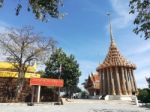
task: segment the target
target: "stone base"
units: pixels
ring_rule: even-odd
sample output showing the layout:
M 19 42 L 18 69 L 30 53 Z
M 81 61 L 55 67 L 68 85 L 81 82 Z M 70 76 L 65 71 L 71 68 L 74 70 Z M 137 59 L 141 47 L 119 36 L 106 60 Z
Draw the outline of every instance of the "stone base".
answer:
M 104 99 L 107 100 L 123 100 L 132 101 L 135 96 L 131 95 L 106 95 Z

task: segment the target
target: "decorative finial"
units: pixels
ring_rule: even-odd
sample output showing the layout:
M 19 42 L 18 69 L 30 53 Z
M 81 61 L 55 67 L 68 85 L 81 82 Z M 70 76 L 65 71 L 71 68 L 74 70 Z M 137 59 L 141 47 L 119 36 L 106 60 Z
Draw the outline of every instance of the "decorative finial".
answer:
M 109 22 L 110 30 L 110 38 L 112 44 L 114 41 L 112 32 L 111 21 L 111 15 L 112 14 L 108 13 L 107 14 L 109 18 Z

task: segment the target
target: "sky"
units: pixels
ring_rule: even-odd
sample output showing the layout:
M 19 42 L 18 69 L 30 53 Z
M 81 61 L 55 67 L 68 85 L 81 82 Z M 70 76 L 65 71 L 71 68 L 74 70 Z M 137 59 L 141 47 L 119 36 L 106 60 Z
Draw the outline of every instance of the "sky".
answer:
M 91 72 L 96 73 L 96 67 L 101 63 L 102 63 L 106 56 L 109 48 L 110 42 L 108 24 L 108 18 L 106 14 L 109 12 L 111 13 L 111 19 L 113 34 L 114 38 L 121 53 L 130 61 L 137 65 L 137 68 L 134 73 L 138 88 L 143 88 L 148 87 L 145 77 L 150 77 L 150 40 L 145 40 L 138 35 L 136 35 L 131 31 L 135 26 L 133 25 L 134 15 L 129 15 L 129 1 L 127 0 L 68 0 L 64 0 L 64 6 L 59 9 L 67 15 L 62 19 L 56 19 L 50 18 L 47 23 L 36 20 L 33 14 L 27 12 L 25 8 L 21 11 L 19 16 L 15 16 L 16 0 L 5 0 L 4 6 L 0 10 L 0 31 L 1 33 L 5 31 L 5 27 L 15 27 L 20 28 L 23 26 L 30 25 L 34 27 L 37 32 L 42 32 L 42 34 L 48 37 L 53 37 L 58 43 L 58 47 L 62 47 L 63 49 L 68 55 L 73 54 L 78 62 L 79 63 L 82 74 L 80 78 L 80 82 L 79 86 L 81 87 L 81 85 Z M 0 60 L 3 60 L 2 56 Z

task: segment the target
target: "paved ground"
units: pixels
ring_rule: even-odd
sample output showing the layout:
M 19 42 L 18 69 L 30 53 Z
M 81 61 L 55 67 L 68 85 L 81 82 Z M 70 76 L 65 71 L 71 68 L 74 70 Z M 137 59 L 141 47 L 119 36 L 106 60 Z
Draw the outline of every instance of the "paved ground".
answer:
M 146 108 L 138 107 L 132 102 L 122 101 L 112 101 L 94 100 L 73 100 L 75 101 L 71 101 L 63 105 L 54 105 L 49 103 L 41 104 L 36 104 L 33 106 L 28 106 L 25 104 L 24 103 L 20 104 L 21 103 L 15 104 L 0 104 L 0 112 L 150 112 L 150 108 Z

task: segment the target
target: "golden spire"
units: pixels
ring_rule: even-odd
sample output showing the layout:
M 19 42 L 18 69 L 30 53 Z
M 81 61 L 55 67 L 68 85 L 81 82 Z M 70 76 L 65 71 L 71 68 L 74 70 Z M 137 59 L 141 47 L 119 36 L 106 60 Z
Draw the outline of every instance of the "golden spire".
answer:
M 115 43 L 114 42 L 112 31 L 111 19 L 110 15 L 111 17 L 110 13 L 107 14 L 109 18 L 109 24 L 110 36 L 111 43 Z

